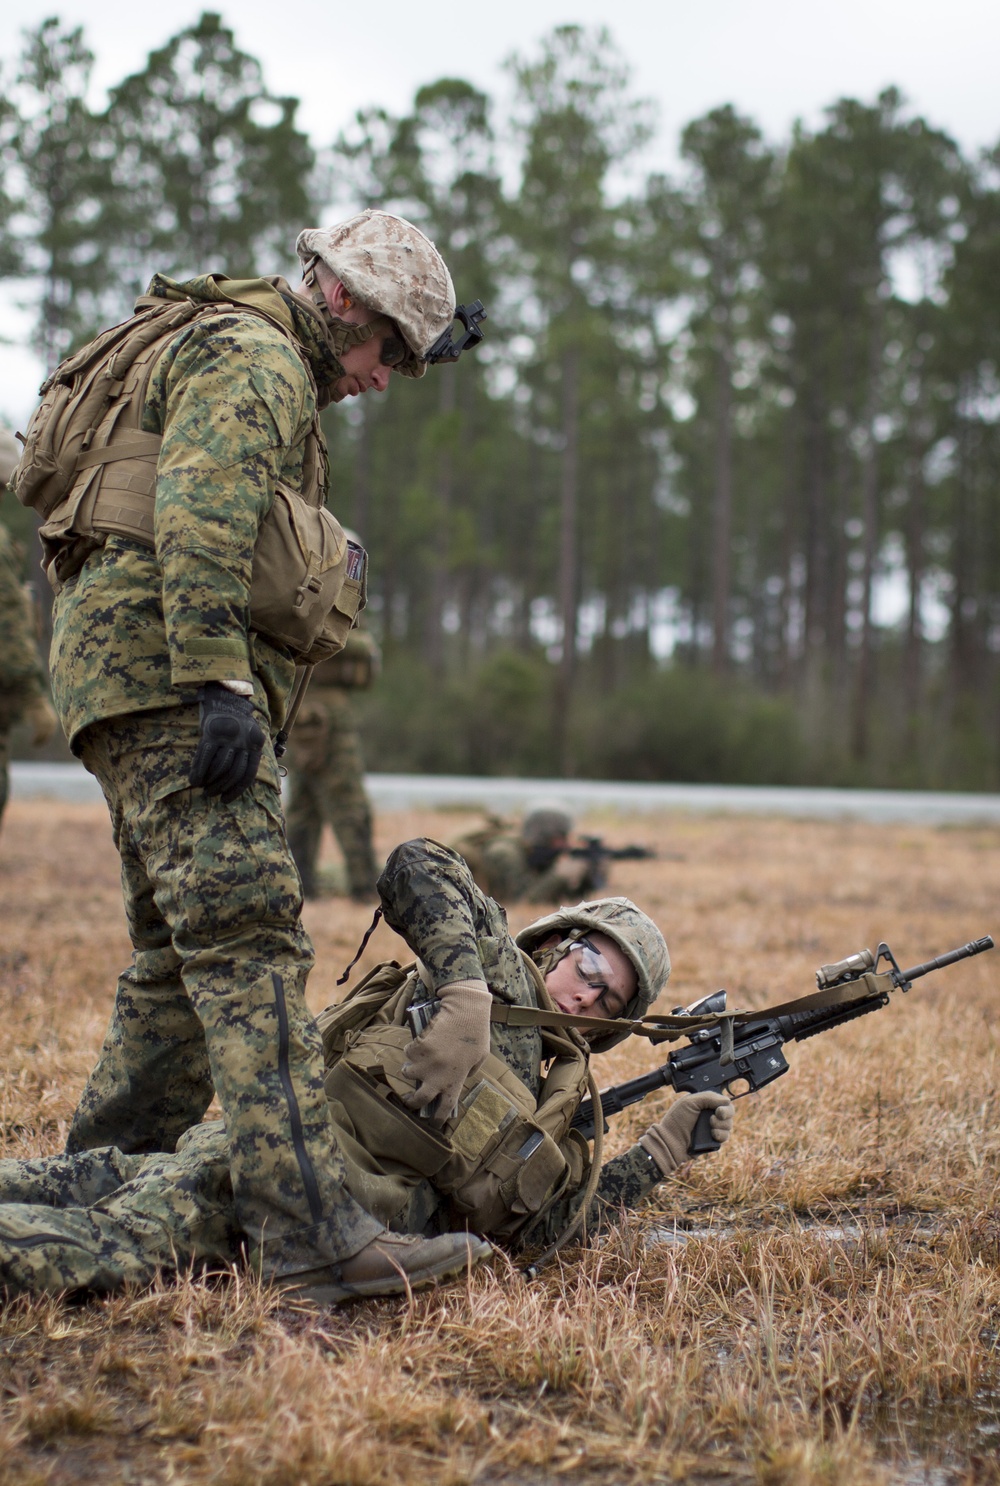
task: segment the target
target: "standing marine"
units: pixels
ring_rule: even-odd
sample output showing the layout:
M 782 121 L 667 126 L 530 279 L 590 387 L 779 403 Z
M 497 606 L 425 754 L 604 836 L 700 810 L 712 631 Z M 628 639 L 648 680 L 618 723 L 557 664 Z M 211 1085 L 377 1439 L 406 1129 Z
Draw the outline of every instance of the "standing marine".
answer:
M 374 897 L 377 869 L 372 840 L 372 809 L 364 781 L 364 759 L 353 695 L 371 686 L 377 675 L 381 658 L 377 642 L 368 630 L 357 627 L 350 632 L 343 650 L 318 664 L 311 675 L 309 687 L 290 734 L 287 753 L 288 775 L 285 815 L 288 840 L 307 899 L 321 896 L 324 888 L 318 861 L 324 823 L 331 825 L 344 857 L 348 891 L 355 900 L 367 902 Z
M 344 1172 L 344 1190 L 388 1230 L 351 1264 L 298 1277 L 298 1292 L 321 1303 L 396 1292 L 435 1277 L 428 1265 L 421 1275 L 373 1272 L 372 1251 L 403 1259 L 415 1239 L 440 1243 L 452 1228 L 469 1229 L 469 1265 L 488 1254 L 490 1239 L 512 1250 L 557 1244 L 586 1224 L 592 1232 L 634 1207 L 685 1160 L 700 1112 L 708 1109 L 713 1139 L 722 1144 L 732 1131 L 733 1106 L 722 1093 L 682 1095 L 627 1149 L 604 1164 L 571 1122 L 591 1084 L 589 1060 L 628 1037 L 667 981 L 670 962 L 661 932 L 632 902 L 620 897 L 588 901 L 548 914 L 512 938 L 501 906 L 481 893 L 459 855 L 427 839 L 396 847 L 377 883 L 383 914 L 418 959 L 406 967 L 391 961 L 373 970 L 346 999 L 320 1015 L 332 1127 Z M 109 1148 L 31 1161 L 0 1161 L 0 1287 L 9 1292 L 106 1291 L 192 1266 L 227 1267 L 241 1261 L 244 1244 L 230 1180 L 227 1130 L 216 1120 L 188 1130 L 174 1153 L 143 1156 Z
M 9 729 L 21 721 L 31 727 L 31 740 L 36 747 L 46 743 L 55 733 L 57 721 L 49 700 L 44 676 L 37 649 L 32 596 L 22 581 L 23 552 L 4 524 L 0 521 L 0 818 L 4 812 L 8 796 Z M 0 493 L 6 488 L 19 461 L 21 450 L 14 437 L 5 430 L 0 430 Z
M 110 1027 L 70 1127 L 66 1151 L 171 1152 L 217 1094 L 223 1113 L 235 1215 L 262 1273 L 281 1282 L 359 1262 L 365 1273 L 462 1267 L 469 1259 L 467 1235 L 446 1236 L 429 1247 L 415 1240 L 390 1260 L 372 1247 L 384 1228 L 349 1194 L 324 1092 L 321 1042 L 303 993 L 314 953 L 300 922 L 301 888 L 283 831 L 277 759 L 297 671 L 341 646 L 364 600 L 365 557 L 326 510 L 327 458 L 318 415 L 331 402 L 386 389 L 392 372 L 415 378 L 480 337 L 473 312 L 457 309 L 450 274 L 433 244 L 412 223 L 368 210 L 330 229 L 306 229 L 296 242 L 304 279 L 296 289 L 279 277 L 237 280 L 213 273 L 181 282 L 156 274 L 133 315 L 64 362 L 44 386 L 15 481 L 18 498 L 40 511 L 45 568 L 55 590 L 51 671 L 55 704 L 71 747 L 103 787 L 119 854 L 133 961 L 119 978 Z M 456 312 L 466 329 L 453 340 Z

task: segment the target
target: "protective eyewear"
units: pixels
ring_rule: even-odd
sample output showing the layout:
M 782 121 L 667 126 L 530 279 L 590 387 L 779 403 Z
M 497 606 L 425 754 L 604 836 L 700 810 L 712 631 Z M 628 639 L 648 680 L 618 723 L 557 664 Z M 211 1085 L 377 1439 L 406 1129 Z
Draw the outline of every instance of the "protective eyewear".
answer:
M 568 952 L 576 955 L 578 972 L 588 985 L 600 991 L 612 991 L 625 994 L 621 986 L 615 984 L 615 971 L 605 956 L 593 944 L 589 939 L 584 938 L 574 942 Z
M 408 355 L 408 348 L 395 327 L 383 339 L 380 354 L 380 364 L 391 368 L 401 365 Z

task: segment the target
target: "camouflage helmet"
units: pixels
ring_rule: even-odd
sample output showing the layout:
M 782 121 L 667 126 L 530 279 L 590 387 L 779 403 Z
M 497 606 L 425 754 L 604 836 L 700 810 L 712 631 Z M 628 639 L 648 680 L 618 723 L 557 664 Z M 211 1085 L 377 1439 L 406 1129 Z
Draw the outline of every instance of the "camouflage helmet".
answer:
M 527 846 L 546 845 L 553 841 L 567 836 L 572 829 L 573 823 L 571 816 L 562 808 L 552 804 L 547 804 L 532 810 L 523 820 L 520 831 L 521 840 Z
M 370 209 L 330 228 L 306 229 L 297 237 L 296 249 L 305 271 L 317 256 L 334 272 L 350 294 L 362 304 L 396 322 L 411 354 L 395 369 L 405 376 L 423 377 L 428 365 L 423 359 L 441 335 L 450 328 L 455 318 L 456 298 L 450 273 L 435 245 L 412 223 L 388 213 Z
M 22 447 L 11 433 L 5 429 L 0 429 L 0 487 L 6 486 L 10 483 L 11 477 L 21 458 Z
M 635 1018 L 648 1011 L 667 983 L 671 968 L 668 947 L 658 926 L 630 900 L 624 897 L 610 897 L 581 903 L 573 907 L 565 906 L 531 924 L 516 936 L 516 944 L 530 955 L 543 940 L 556 933 L 569 940 L 584 937 L 589 932 L 601 933 L 617 944 L 635 969 L 637 980 L 637 991 L 623 1013 L 624 1017 Z M 591 1039 L 592 1051 L 603 1052 L 624 1040 L 628 1032 L 620 1031 Z

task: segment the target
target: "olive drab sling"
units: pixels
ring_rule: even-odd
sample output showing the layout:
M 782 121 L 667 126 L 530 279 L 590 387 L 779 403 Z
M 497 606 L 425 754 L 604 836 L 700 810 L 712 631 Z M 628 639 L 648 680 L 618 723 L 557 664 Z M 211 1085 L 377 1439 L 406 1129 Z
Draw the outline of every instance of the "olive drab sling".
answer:
M 501 1058 L 491 1055 L 466 1083 L 455 1115 L 439 1129 L 406 1108 L 400 1098 L 413 1090 L 413 1081 L 402 1076 L 406 1047 L 414 1037 L 406 1016 L 412 998 L 424 992 L 416 969 L 391 962 L 375 968 L 343 1002 L 328 1008 L 318 1017 L 327 1068 L 326 1086 L 346 1158 L 348 1185 L 380 1220 L 387 1223 L 405 1208 L 414 1186 L 423 1178 L 445 1198 L 451 1220 L 500 1239 L 526 1234 L 564 1194 L 579 1191 L 591 1165 L 589 1144 L 570 1126 L 581 1100 L 590 1087 L 587 1052 L 580 1038 L 542 1028 L 543 1056 L 551 1060 L 537 1100 Z M 522 957 L 538 989 L 540 977 L 535 966 Z
M 150 296 L 139 299 L 133 318 L 108 330 L 63 362 L 41 387 L 41 401 L 30 421 L 13 485 L 20 503 L 39 512 L 44 570 L 56 592 L 78 572 L 87 558 L 111 535 L 120 535 L 153 549 L 155 485 L 161 437 L 140 428 L 148 386 L 158 359 L 174 337 L 191 321 L 221 314 L 250 313 L 270 321 L 298 347 L 287 326 L 252 300 L 254 287 L 243 284 L 240 299 L 204 303 L 189 299 L 178 302 Z M 250 629 L 286 648 L 297 664 L 312 665 L 339 652 L 366 601 L 366 555 L 325 507 L 326 454 L 316 415 L 305 442 L 302 491 L 277 483 L 271 508 L 260 527 L 251 570 Z

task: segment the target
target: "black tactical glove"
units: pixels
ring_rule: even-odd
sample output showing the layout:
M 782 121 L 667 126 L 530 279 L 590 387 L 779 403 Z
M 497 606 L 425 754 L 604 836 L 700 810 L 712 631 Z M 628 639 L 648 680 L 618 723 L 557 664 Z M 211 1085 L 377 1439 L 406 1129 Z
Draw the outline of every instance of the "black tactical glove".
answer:
M 188 779 L 192 786 L 202 787 L 209 796 L 220 795 L 223 803 L 229 804 L 251 786 L 256 776 L 265 743 L 265 734 L 255 719 L 251 699 L 235 695 L 219 682 L 208 682 L 198 689 L 200 736 Z

